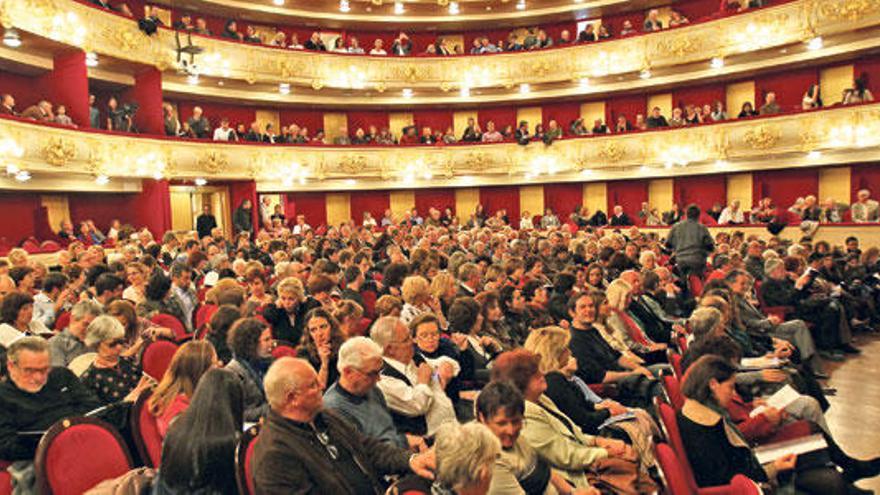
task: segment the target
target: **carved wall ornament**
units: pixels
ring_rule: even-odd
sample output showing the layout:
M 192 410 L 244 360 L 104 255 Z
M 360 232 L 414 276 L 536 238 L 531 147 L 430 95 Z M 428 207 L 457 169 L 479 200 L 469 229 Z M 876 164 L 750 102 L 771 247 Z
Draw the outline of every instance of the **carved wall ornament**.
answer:
M 197 162 L 199 167 L 212 174 L 216 174 L 226 170 L 229 166 L 229 161 L 228 157 L 225 153 L 212 151 L 204 154 Z
M 612 163 L 617 163 L 625 156 L 625 149 L 618 143 L 614 141 L 607 141 L 600 149 L 598 155 L 605 161 Z
M 146 41 L 146 37 L 142 33 L 142 32 L 136 29 L 124 29 L 122 30 L 115 31 L 115 41 L 122 50 L 127 51 L 131 51 L 137 47 L 142 42 Z
M 766 124 L 761 124 L 746 132 L 743 139 L 751 148 L 763 150 L 771 148 L 776 144 L 779 139 L 779 134 L 775 129 Z
M 492 160 L 490 155 L 484 152 L 471 152 L 464 156 L 461 162 L 466 171 L 481 172 L 489 168 L 492 164 Z
M 324 87 L 324 83 L 320 80 L 316 79 L 312 81 L 311 86 L 313 90 L 318 91 L 319 91 Z
M 816 0 L 818 7 L 818 12 L 821 17 L 831 20 L 843 20 L 854 21 L 858 20 L 868 13 L 880 10 L 880 0 Z
M 344 155 L 339 163 L 340 170 L 349 175 L 356 175 L 362 173 L 367 167 L 367 158 L 363 155 Z
M 656 46 L 657 51 L 662 55 L 673 56 L 679 58 L 695 53 L 701 49 L 701 44 L 699 39 L 688 35 L 679 35 L 681 36 L 664 37 L 660 37 Z
M 59 137 L 57 138 L 51 138 L 43 149 L 43 156 L 46 162 L 56 167 L 62 167 L 76 158 L 76 147 L 74 143 L 63 138 Z

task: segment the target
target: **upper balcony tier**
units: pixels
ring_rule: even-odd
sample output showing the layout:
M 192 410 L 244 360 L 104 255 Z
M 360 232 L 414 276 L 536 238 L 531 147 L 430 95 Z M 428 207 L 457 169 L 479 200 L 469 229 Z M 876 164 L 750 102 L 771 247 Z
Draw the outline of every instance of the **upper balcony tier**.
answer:
M 880 104 L 872 103 L 689 127 L 562 139 L 547 145 L 537 141 L 529 144 L 464 144 L 444 146 L 347 146 L 271 145 L 151 138 L 38 124 L 14 118 L 0 118 L 0 159 L 11 176 L 22 170 L 39 178 L 103 177 L 102 184 L 126 178 L 149 177 L 180 179 L 256 179 L 263 191 L 385 189 L 581 181 L 658 177 L 780 168 L 880 161 Z
M 593 95 L 668 86 L 692 80 L 745 76 L 760 70 L 810 63 L 869 51 L 880 46 L 880 0 L 796 0 L 779 5 L 656 33 L 544 50 L 474 56 L 425 57 L 379 57 L 303 51 L 253 45 L 193 35 L 193 43 L 205 49 L 195 60 L 200 84 L 192 85 L 192 67 L 186 72 L 178 61 L 176 32 L 161 28 L 155 36 L 144 36 L 133 20 L 70 0 L 0 0 L 0 21 L 21 31 L 28 57 L 34 60 L 61 45 L 72 45 L 97 53 L 102 61 L 97 77 L 125 83 L 119 74 L 128 71 L 129 79 L 139 65 L 155 66 L 163 71 L 163 90 L 168 94 L 199 95 L 207 92 L 218 97 L 282 104 L 301 104 L 325 106 L 375 106 L 399 108 L 425 104 L 455 106 Z M 278 94 L 280 84 L 290 85 L 290 93 Z M 821 37 L 820 43 L 804 43 Z

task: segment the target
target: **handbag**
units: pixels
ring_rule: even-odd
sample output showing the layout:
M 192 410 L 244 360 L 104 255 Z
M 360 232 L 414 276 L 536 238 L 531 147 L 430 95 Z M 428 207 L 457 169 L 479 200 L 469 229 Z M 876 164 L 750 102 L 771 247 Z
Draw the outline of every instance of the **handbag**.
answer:
M 132 470 L 116 478 L 103 481 L 89 490 L 85 492 L 85 495 L 145 495 L 151 492 L 157 473 L 154 468 L 141 467 Z

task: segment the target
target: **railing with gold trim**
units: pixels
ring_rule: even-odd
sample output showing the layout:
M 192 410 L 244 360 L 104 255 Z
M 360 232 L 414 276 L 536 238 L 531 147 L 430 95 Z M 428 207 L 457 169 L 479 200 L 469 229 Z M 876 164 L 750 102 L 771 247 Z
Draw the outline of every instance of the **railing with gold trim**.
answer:
M 798 0 L 781 5 L 663 32 L 593 44 L 539 51 L 474 57 L 384 57 L 352 56 L 277 49 L 199 37 L 198 42 L 206 51 L 197 57 L 202 74 L 246 81 L 274 83 L 285 82 L 314 88 L 362 88 L 382 92 L 394 88 L 428 88 L 449 91 L 464 86 L 471 88 L 512 87 L 520 83 L 532 84 L 577 81 L 585 77 L 615 75 L 681 65 L 796 43 L 817 36 L 830 36 L 880 25 L 880 0 Z M 69 0 L 0 0 L 0 23 L 115 58 L 153 65 L 165 71 L 177 65 L 173 30 L 161 29 L 156 36 L 146 37 L 131 20 Z
M 222 178 L 257 179 L 264 190 L 425 187 L 449 185 L 545 182 L 681 175 L 708 172 L 746 170 L 773 167 L 880 161 L 880 103 L 876 103 L 682 128 L 558 140 L 548 146 L 536 141 L 524 147 L 514 143 L 440 146 L 353 147 L 242 144 L 140 137 L 43 125 L 17 119 L 0 119 L 0 162 L 36 174 L 86 174 L 119 177 Z

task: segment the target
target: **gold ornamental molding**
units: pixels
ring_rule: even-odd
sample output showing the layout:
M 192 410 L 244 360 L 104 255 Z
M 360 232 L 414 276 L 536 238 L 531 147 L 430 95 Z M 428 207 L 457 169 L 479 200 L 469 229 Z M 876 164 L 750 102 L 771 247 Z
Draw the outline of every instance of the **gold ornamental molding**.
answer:
M 309 88 L 319 97 L 322 89 L 384 91 L 405 88 L 449 91 L 460 88 L 510 88 L 520 84 L 571 83 L 584 78 L 636 73 L 645 68 L 660 69 L 705 61 L 712 57 L 730 56 L 798 43 L 815 36 L 831 36 L 880 25 L 880 0 L 795 0 L 784 4 L 663 32 L 599 43 L 538 51 L 471 57 L 370 57 L 288 50 L 230 42 L 213 38 L 195 37 L 193 41 L 205 51 L 195 59 L 200 75 L 265 84 L 290 83 L 296 87 Z M 132 20 L 70 0 L 0 0 L 0 21 L 25 31 L 112 57 L 155 66 L 163 70 L 177 68 L 174 31 L 161 28 L 155 36 L 143 35 Z
M 880 103 L 763 118 L 665 130 L 558 140 L 550 145 L 535 141 L 526 146 L 511 143 L 476 145 L 372 147 L 303 146 L 240 144 L 127 136 L 42 125 L 15 119 L 0 119 L 0 162 L 31 172 L 34 176 L 107 175 L 113 178 L 153 177 L 223 179 L 256 179 L 264 190 L 324 190 L 502 184 L 682 175 L 723 171 L 745 171 L 770 167 L 850 163 L 880 160 Z

